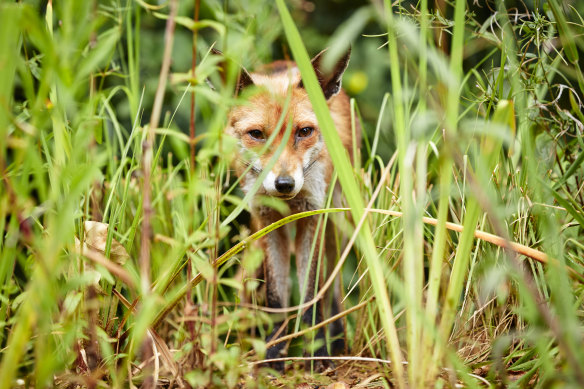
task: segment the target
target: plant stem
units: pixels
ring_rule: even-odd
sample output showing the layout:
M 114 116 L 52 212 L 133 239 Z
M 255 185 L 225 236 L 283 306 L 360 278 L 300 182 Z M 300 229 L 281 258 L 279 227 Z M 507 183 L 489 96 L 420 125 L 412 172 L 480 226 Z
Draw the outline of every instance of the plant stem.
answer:
M 170 0 L 170 11 L 165 30 L 165 46 L 163 60 L 161 68 L 150 121 L 147 131 L 146 141 L 142 144 L 143 150 L 142 164 L 143 182 L 142 190 L 143 192 L 143 217 L 141 233 L 140 260 L 139 260 L 141 276 L 142 293 L 149 294 L 150 290 L 150 253 L 152 232 L 151 219 L 153 212 L 151 201 L 151 183 L 153 150 L 155 139 L 155 131 L 158 126 L 161 114 L 165 91 L 170 67 L 175 27 L 175 19 L 178 9 L 178 0 Z

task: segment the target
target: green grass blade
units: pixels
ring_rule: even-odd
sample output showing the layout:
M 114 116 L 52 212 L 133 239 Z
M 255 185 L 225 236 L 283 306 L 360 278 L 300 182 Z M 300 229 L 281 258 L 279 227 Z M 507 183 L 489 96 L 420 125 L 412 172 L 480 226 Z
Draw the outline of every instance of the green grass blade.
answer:
M 429 293 L 426 311 L 430 321 L 436 316 L 440 274 L 445 255 L 445 251 L 447 235 L 446 225 L 451 187 L 453 162 L 451 151 L 443 145 L 439 169 L 439 198 L 438 221 L 432 254 L 429 278 Z M 465 26 L 465 13 L 466 1 L 458 0 L 455 2 L 454 19 L 454 27 L 450 60 L 450 76 L 452 81 L 448 88 L 445 125 L 447 139 L 455 139 L 458 127 L 459 103 L 461 90 L 462 68 Z M 428 376 L 432 379 L 437 373 L 438 366 L 441 362 L 444 352 L 438 342 L 434 350 L 432 363 L 430 364 Z M 453 323 L 444 323 L 444 327 Z M 473 214 L 469 215 L 474 218 Z
M 311 101 L 340 182 L 351 211 L 354 220 L 360 220 L 364 210 L 361 196 L 358 190 L 358 186 L 353 175 L 347 152 L 343 147 L 337 134 L 324 97 L 308 55 L 300 37 L 299 33 L 283 0 L 277 0 L 277 5 L 293 56 L 302 75 L 304 85 Z M 403 375 L 402 356 L 389 297 L 382 269 L 368 223 L 364 223 L 363 227 L 359 232 L 359 242 L 370 270 L 369 274 L 376 294 L 376 303 L 379 310 L 383 328 L 388 340 L 387 346 L 392 357 L 393 367 L 399 387 L 404 389 L 405 385 Z

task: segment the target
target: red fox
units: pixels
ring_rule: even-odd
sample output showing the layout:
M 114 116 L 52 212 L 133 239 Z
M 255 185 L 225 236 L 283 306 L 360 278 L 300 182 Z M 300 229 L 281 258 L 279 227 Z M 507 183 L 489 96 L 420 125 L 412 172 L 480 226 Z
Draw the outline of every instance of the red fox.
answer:
M 333 166 L 310 101 L 295 63 L 288 61 L 277 61 L 264 67 L 264 72 L 249 73 L 242 67 L 236 88 L 236 94 L 251 86 L 255 86 L 258 93 L 251 94 L 245 103 L 231 108 L 225 132 L 238 139 L 240 151 L 234 166 L 236 173 L 240 178 L 243 191 L 247 193 L 253 186 L 280 145 L 288 125 L 293 127 L 280 155 L 261 183 L 256 195 L 268 195 L 284 200 L 292 213 L 307 211 L 323 208 L 333 173 Z M 267 235 L 259 242 L 265 254 L 264 270 L 268 306 L 274 308 L 287 307 L 289 300 L 289 278 L 291 249 L 295 252 L 298 281 L 302 288 L 307 271 L 308 279 L 305 294 L 305 301 L 311 300 L 315 294 L 315 284 L 319 252 L 326 249 L 317 244 L 313 261 L 310 257 L 313 241 L 320 234 L 317 230 L 317 216 L 301 219 L 296 222 L 296 235 L 293 243 L 286 227 L 280 228 Z M 352 159 L 353 142 L 360 143 L 360 127 L 355 128 L 357 139 L 353 140 L 349 98 L 341 88 L 341 78 L 349 62 L 350 50 L 337 61 L 330 73 L 324 74 L 321 65 L 324 50 L 311 60 L 342 143 Z M 271 208 L 252 201 L 252 221 L 254 229 L 260 229 L 282 218 L 281 214 Z M 331 335 L 336 338 L 331 347 L 333 352 L 339 352 L 344 348 L 343 327 L 339 320 L 331 325 Z M 318 324 L 323 318 L 321 303 L 317 302 L 315 312 L 312 307 L 303 312 L 303 321 L 312 325 L 314 315 Z M 328 356 L 324 332 L 322 328 L 315 334 L 321 346 L 314 352 L 315 356 Z M 267 359 L 279 357 L 286 343 L 282 342 L 267 349 Z M 273 142 L 262 155 L 257 154 L 276 131 Z M 276 338 L 280 326 L 276 325 L 266 341 Z M 319 369 L 326 367 L 330 361 L 320 361 L 316 364 Z M 284 363 L 270 364 L 275 369 L 283 371 Z M 336 248 L 334 240 L 327 236 L 327 246 Z M 332 312 L 338 312 L 338 299 L 334 299 Z M 336 197 L 340 198 L 340 188 L 336 188 Z M 335 257 L 336 252 L 327 254 Z M 283 114 L 285 120 L 279 120 Z M 287 110 L 284 111 L 288 99 Z

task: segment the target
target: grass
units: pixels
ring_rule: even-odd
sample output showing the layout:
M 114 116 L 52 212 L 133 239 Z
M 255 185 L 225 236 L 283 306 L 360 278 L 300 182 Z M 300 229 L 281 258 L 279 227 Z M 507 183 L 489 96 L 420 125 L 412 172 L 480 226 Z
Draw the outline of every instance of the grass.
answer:
M 251 387 L 290 386 L 304 382 L 323 385 L 356 376 L 380 387 L 580 387 L 584 384 L 583 313 L 584 288 L 582 171 L 584 78 L 580 65 L 584 8 L 549 0 L 507 10 L 503 2 L 487 3 L 497 14 L 469 8 L 465 0 L 432 7 L 424 0 L 414 7 L 388 1 L 363 5 L 325 41 L 333 58 L 352 44 L 352 61 L 343 83 L 349 92 L 358 90 L 367 74 L 377 74 L 353 101 L 351 117 L 366 129 L 353 167 L 341 146 L 308 58 L 323 39 L 298 17 L 305 11 L 279 0 L 272 6 L 253 0 L 236 4 L 172 1 L 160 6 L 128 1 L 89 2 L 76 0 L 40 5 L 34 2 L 0 3 L 0 328 L 0 388 L 37 386 L 130 387 L 134 386 Z M 232 94 L 239 63 L 250 65 L 269 61 L 271 45 L 297 61 L 348 206 L 292 215 L 260 231 L 250 231 L 246 218 L 250 197 L 240 196 L 229 164 L 237 143 L 223 134 L 225 113 L 238 101 Z M 282 310 L 264 309 L 262 283 L 257 274 L 263 255 L 252 242 L 282 225 L 310 215 L 320 215 L 322 223 L 338 222 L 348 235 L 334 274 L 342 280 L 348 348 L 333 377 L 303 374 L 297 369 L 273 380 L 261 364 L 272 325 L 284 319 L 296 324 L 290 337 L 290 361 L 298 360 L 316 326 L 300 328 L 295 316 L 316 300 Z M 215 43 L 231 61 L 207 53 Z M 325 280 L 315 299 L 323 297 L 333 277 Z M 224 67 L 224 82 L 219 78 L 219 66 Z

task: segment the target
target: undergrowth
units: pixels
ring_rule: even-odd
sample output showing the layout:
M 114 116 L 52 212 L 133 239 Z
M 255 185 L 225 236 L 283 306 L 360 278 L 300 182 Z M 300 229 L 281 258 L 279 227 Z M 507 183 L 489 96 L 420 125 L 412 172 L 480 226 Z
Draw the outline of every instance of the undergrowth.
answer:
M 319 4 L 307 1 L 237 2 L 171 0 L 160 5 L 120 0 L 98 1 L 75 0 L 60 2 L 0 2 L 0 378 L 0 387 L 261 387 L 307 382 L 318 386 L 341 380 L 356 385 L 355 376 L 381 387 L 584 387 L 584 357 L 582 323 L 584 266 L 583 123 L 584 76 L 580 56 L 584 50 L 584 8 L 581 3 L 557 0 L 521 2 L 514 8 L 501 1 L 420 3 L 380 1 L 358 5 L 329 38 L 310 25 L 309 13 L 318 21 Z M 249 227 L 249 197 L 243 197 L 229 165 L 237 143 L 222 133 L 227 112 L 238 100 L 232 95 L 238 65 L 256 68 L 272 59 L 293 58 L 301 69 L 349 207 L 288 216 L 278 224 L 257 232 Z M 295 324 L 298 306 L 276 314 L 263 308 L 262 252 L 253 242 L 278 226 L 314 214 L 344 226 L 340 262 L 347 349 L 330 376 L 304 376 L 299 357 L 310 351 L 309 328 L 299 328 L 291 338 L 287 375 L 273 379 L 261 363 L 273 323 L 286 319 Z M 335 142 L 336 136 L 307 58 L 327 46 L 332 58 L 352 46 L 353 55 L 343 86 L 354 97 L 352 117 L 366 130 L 353 167 Z M 230 61 L 208 54 L 214 44 Z M 227 66 L 223 82 L 217 69 Z

